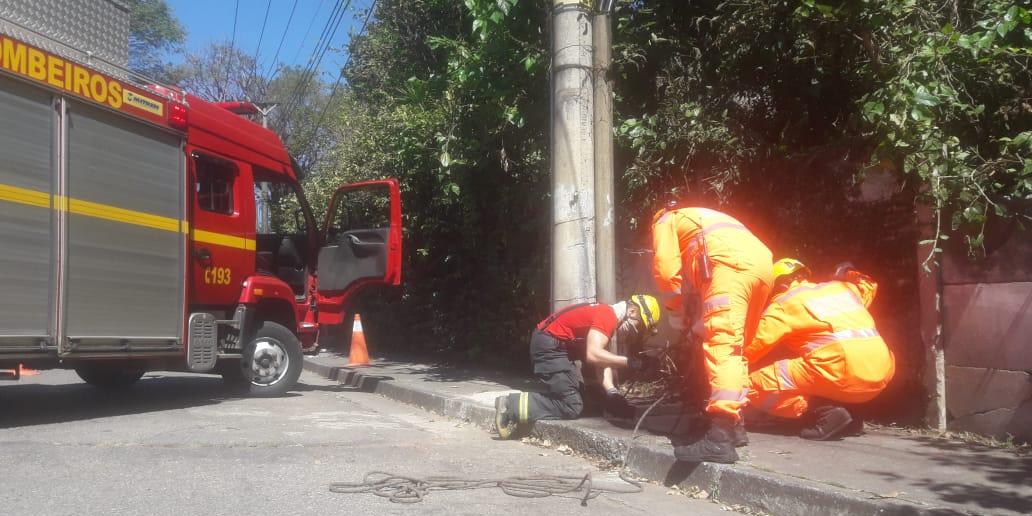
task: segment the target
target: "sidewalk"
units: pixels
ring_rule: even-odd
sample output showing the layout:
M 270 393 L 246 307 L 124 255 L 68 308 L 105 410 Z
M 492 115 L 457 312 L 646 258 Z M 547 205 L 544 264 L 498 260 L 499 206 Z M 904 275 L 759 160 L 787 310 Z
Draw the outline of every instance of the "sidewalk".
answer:
M 1032 456 L 928 437 L 897 434 L 890 431 L 869 431 L 864 435 L 831 442 L 810 442 L 797 437 L 750 432 L 750 446 L 738 449 L 743 460 L 732 466 L 705 463 L 697 465 L 675 462 L 669 439 L 642 431 L 627 458 L 631 473 L 672 486 L 703 490 L 721 502 L 747 506 L 778 515 L 877 514 L 1032 514 Z M 379 359 L 372 366 L 354 369 L 343 367 L 347 358 L 325 354 L 305 359 L 305 369 L 365 391 L 373 392 L 447 416 L 465 420 L 489 430 L 493 428 L 493 401 L 496 396 L 515 390 L 535 388 L 533 380 L 494 372 L 447 367 L 430 364 Z M 543 421 L 535 425 L 533 436 L 603 461 L 620 462 L 632 431 L 611 425 L 598 417 L 571 421 Z

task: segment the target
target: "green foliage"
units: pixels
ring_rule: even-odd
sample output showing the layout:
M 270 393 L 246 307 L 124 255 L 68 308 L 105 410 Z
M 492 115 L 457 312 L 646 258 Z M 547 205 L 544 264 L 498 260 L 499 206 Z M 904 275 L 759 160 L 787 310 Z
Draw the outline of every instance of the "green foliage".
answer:
M 802 162 L 833 150 L 845 159 L 901 172 L 903 181 L 915 184 L 934 208 L 948 212 L 952 224 L 943 224 L 937 239 L 945 239 L 952 230 L 962 228 L 971 245 L 978 247 L 988 214 L 1028 218 L 1028 201 L 1032 199 L 1029 136 L 1032 125 L 1030 50 L 1032 27 L 1029 10 L 1013 0 L 979 0 L 968 2 L 899 0 L 795 1 L 783 2 L 747 1 L 633 4 L 620 10 L 617 37 L 621 123 L 619 134 L 628 150 L 626 183 L 631 207 L 660 203 L 670 191 L 711 190 L 725 196 L 743 184 L 763 180 L 786 162 Z M 840 178 L 843 191 L 855 184 L 855 177 Z
M 547 146 L 548 92 L 546 38 L 542 33 L 547 3 L 511 0 L 381 0 L 365 35 L 352 40 L 350 65 L 345 69 L 348 87 L 330 125 L 341 142 L 305 184 L 315 207 L 325 207 L 326 195 L 339 183 L 391 176 L 401 179 L 405 233 L 404 292 L 384 312 L 409 343 L 425 349 L 457 349 L 474 356 L 486 349 L 498 349 L 498 342 L 523 342 L 527 329 L 547 311 L 548 280 L 545 265 L 548 254 L 548 170 L 544 158 Z
M 247 101 L 278 104 L 269 114 L 268 127 L 282 137 L 302 174 L 307 173 L 335 147 L 337 140 L 334 129 L 323 126 L 317 127 L 315 122 L 323 112 L 340 109 L 337 102 L 329 97 L 330 86 L 317 77 L 309 77 L 304 88 L 298 86 L 306 77 L 301 68 L 284 66 L 271 78 L 261 75 L 253 56 L 225 43 L 215 42 L 198 52 L 187 55 L 182 64 L 172 69 L 167 75 L 169 80 L 193 94 L 210 101 Z M 328 102 L 334 102 L 333 106 L 326 108 Z
M 829 261 L 879 253 L 887 275 L 912 273 L 912 210 L 917 195 L 939 211 L 943 222 L 938 240 L 962 229 L 976 248 L 986 216 L 1026 216 L 1032 193 L 1032 121 L 1029 10 L 1018 1 L 816 0 L 714 0 L 646 2 L 618 2 L 614 18 L 614 77 L 621 226 L 637 229 L 619 237 L 628 244 L 645 233 L 643 219 L 670 196 L 701 192 L 732 204 L 780 252 L 797 252 Z M 383 313 L 419 345 L 467 350 L 472 357 L 501 342 L 521 342 L 528 328 L 547 311 L 549 238 L 548 163 L 548 10 L 552 3 L 542 0 L 380 0 L 368 33 L 351 41 L 346 88 L 328 118 L 333 143 L 305 185 L 316 207 L 325 206 L 325 194 L 339 183 L 386 176 L 401 178 L 405 219 L 405 288 Z M 862 174 L 875 172 L 897 178 L 891 201 L 848 211 Z M 909 287 L 903 282 L 885 287 L 885 297 L 906 307 Z
M 966 12 L 937 11 L 913 1 L 890 2 L 879 14 L 864 14 L 859 18 L 872 28 L 871 43 L 882 51 L 866 70 L 882 83 L 860 99 L 863 116 L 877 144 L 874 159 L 892 159 L 921 179 L 937 211 L 947 210 L 951 215 L 950 227 L 941 227 L 937 238 L 946 239 L 949 229 L 965 228 L 964 236 L 972 247 L 980 247 L 989 215 L 1006 216 L 1029 209 L 1026 201 L 1032 198 L 1032 148 L 1030 144 L 1032 109 L 1029 102 L 1032 75 L 1029 70 L 1032 48 L 1032 13 L 1011 1 L 974 1 Z
M 179 21 L 173 16 L 164 0 L 127 0 L 130 10 L 130 38 L 129 65 L 132 70 L 163 80 L 170 67 L 164 59 L 168 52 L 177 52 L 185 41 L 186 33 Z

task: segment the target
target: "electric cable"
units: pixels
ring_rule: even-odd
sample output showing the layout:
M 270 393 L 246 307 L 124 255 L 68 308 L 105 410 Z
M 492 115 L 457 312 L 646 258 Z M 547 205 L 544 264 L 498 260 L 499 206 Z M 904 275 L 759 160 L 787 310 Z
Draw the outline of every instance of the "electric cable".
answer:
M 236 0 L 235 5 L 233 26 L 231 40 L 230 48 L 231 52 L 235 49 L 235 42 L 237 30 L 237 24 L 239 12 L 239 0 Z
M 267 25 L 268 17 L 270 12 L 272 0 L 268 0 L 263 22 L 263 24 L 260 30 L 260 33 L 254 56 L 255 67 L 257 70 L 260 51 L 264 35 L 265 30 Z
M 282 34 L 273 58 L 265 75 L 269 75 L 277 66 L 277 60 L 292 22 L 298 2 L 298 0 L 294 0 L 286 25 Z M 268 82 L 272 81 L 271 77 Z
M 593 480 L 591 470 L 582 476 L 564 475 L 541 475 L 519 476 L 496 479 L 463 478 L 447 476 L 413 477 L 381 471 L 373 471 L 366 474 L 361 482 L 334 482 L 329 485 L 330 492 L 347 494 L 370 493 L 396 503 L 412 504 L 422 502 L 429 493 L 435 491 L 459 491 L 492 488 L 500 488 L 505 495 L 521 498 L 541 498 L 555 496 L 580 499 L 581 506 L 587 506 L 587 502 L 603 494 L 635 494 L 644 491 L 644 481 L 629 476 L 627 472 L 629 456 L 638 437 L 641 424 L 653 409 L 668 397 L 668 389 L 638 417 L 631 436 L 624 441 L 624 453 L 618 478 L 627 485 L 597 485 Z
M 342 0 L 339 0 L 328 21 L 313 53 L 297 84 L 285 103 L 282 116 L 287 119 L 300 103 L 307 90 L 309 85 L 317 72 L 323 58 L 334 38 L 346 11 L 352 2 L 348 0 L 341 8 Z
M 307 153 L 324 120 L 329 107 L 333 100 L 344 76 L 344 71 L 350 62 L 353 53 L 349 52 L 347 57 L 341 68 L 337 78 L 325 103 L 320 111 L 317 121 L 312 132 L 313 137 L 309 141 L 304 150 L 301 154 Z M 373 0 L 371 4 L 361 27 L 357 35 L 358 38 L 363 35 L 371 16 L 375 10 L 377 0 Z
M 302 90 L 302 86 L 317 67 L 316 63 L 320 61 L 325 48 L 331 39 L 331 34 L 335 33 L 336 26 L 340 21 L 343 10 L 342 8 L 344 0 L 337 0 L 333 7 L 313 48 L 312 54 L 309 57 L 301 73 L 300 78 L 288 98 L 285 104 L 289 106 L 295 102 Z
M 300 41 L 304 42 L 307 38 L 311 30 L 325 0 L 320 0 L 315 10 L 303 36 Z M 299 56 L 303 48 L 303 44 L 299 44 L 297 50 L 291 60 L 292 63 L 296 63 Z

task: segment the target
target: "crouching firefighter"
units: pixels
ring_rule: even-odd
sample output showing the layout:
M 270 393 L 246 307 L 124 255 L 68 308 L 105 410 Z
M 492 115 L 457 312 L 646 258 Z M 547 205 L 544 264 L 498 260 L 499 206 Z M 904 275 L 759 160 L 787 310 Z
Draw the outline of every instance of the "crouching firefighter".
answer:
M 884 389 L 894 375 L 894 358 L 878 331 L 868 308 L 876 295 L 877 285 L 870 277 L 857 271 L 848 262 L 839 266 L 832 281 L 816 284 L 808 281 L 810 270 L 798 260 L 782 259 L 775 264 L 775 295 L 761 318 L 755 337 L 745 350 L 745 357 L 754 365 L 777 346 L 784 346 L 791 357 L 753 371 L 750 376 L 750 406 L 770 415 L 805 422 L 801 437 L 814 440 L 825 440 L 860 431 L 863 423 L 836 403 L 863 403 L 871 400 Z
M 530 341 L 530 356 L 535 374 L 545 387 L 545 392 L 522 392 L 496 398 L 496 429 L 502 439 L 508 439 L 520 429 L 540 419 L 575 419 L 581 414 L 583 403 L 579 377 L 574 360 L 580 360 L 600 368 L 625 368 L 638 371 L 651 368 L 653 359 L 646 357 L 625 357 L 607 351 L 611 339 L 633 340 L 655 333 L 660 316 L 659 303 L 654 297 L 646 295 L 633 295 L 629 300 L 611 305 L 605 304 L 578 304 L 561 309 L 539 323 L 532 333 Z M 615 389 L 611 382 L 603 385 L 612 396 Z

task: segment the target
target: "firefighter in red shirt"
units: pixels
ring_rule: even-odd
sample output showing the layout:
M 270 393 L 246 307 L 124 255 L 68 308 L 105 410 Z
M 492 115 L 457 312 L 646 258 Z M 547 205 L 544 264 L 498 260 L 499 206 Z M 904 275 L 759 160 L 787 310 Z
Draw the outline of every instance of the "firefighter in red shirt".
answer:
M 633 295 L 629 300 L 611 305 L 603 304 L 579 304 L 561 309 L 538 324 L 532 334 L 530 344 L 530 355 L 535 374 L 546 386 L 545 392 L 523 392 L 497 397 L 496 402 L 496 428 L 502 440 L 510 438 L 519 427 L 543 419 L 576 419 L 584 406 L 574 359 L 601 367 L 614 367 L 641 370 L 648 368 L 648 358 L 626 357 L 611 353 L 606 349 L 611 339 L 625 339 L 655 332 L 660 315 L 658 300 L 649 295 Z M 603 385 L 609 390 L 613 385 Z

